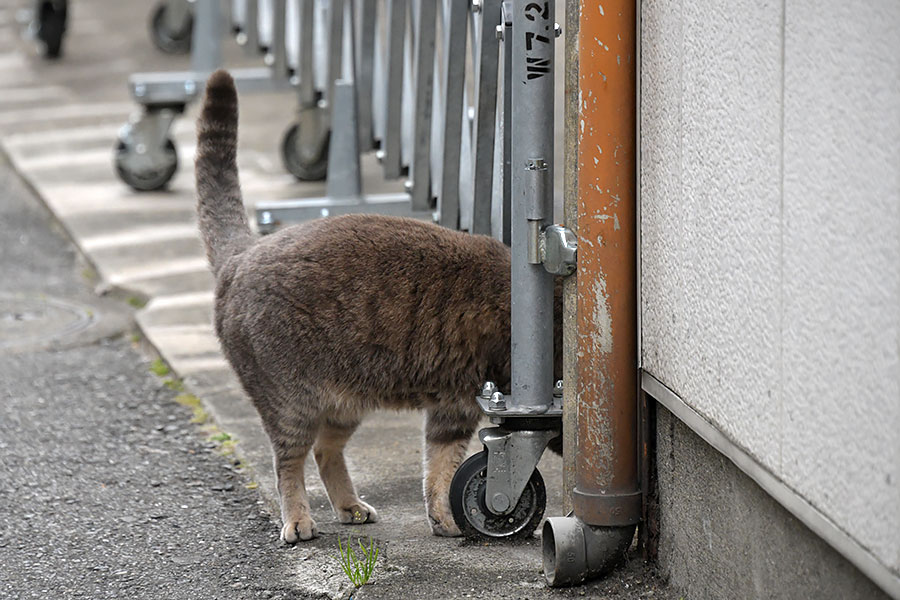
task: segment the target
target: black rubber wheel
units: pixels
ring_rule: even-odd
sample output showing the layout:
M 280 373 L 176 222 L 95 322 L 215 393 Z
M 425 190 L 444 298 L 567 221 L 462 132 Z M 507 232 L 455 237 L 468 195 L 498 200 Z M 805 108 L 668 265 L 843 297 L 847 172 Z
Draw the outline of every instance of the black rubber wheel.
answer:
M 120 140 L 116 146 L 115 155 L 115 166 L 117 174 L 122 181 L 137 191 L 152 191 L 161 189 L 171 180 L 177 170 L 178 164 L 177 153 L 172 139 L 167 139 L 164 149 L 166 162 L 164 167 L 152 170 L 140 172 L 133 172 L 126 167 L 126 158 L 129 151 L 126 145 Z
M 58 58 L 61 54 L 62 43 L 66 28 L 67 16 L 67 0 L 45 0 L 40 3 L 38 14 L 38 24 L 37 37 L 44 45 L 44 57 L 52 59 Z
M 453 477 L 450 488 L 450 502 L 454 521 L 466 537 L 478 539 L 521 539 L 531 537 L 542 519 L 546 505 L 546 491 L 542 476 L 536 468 L 532 474 L 515 508 L 504 515 L 496 515 L 489 511 L 485 502 L 487 463 L 487 451 L 482 451 L 463 462 Z
M 322 148 L 315 160 L 311 162 L 302 156 L 297 147 L 297 141 L 300 134 L 299 125 L 295 123 L 289 127 L 282 138 L 281 151 L 282 160 L 286 170 L 302 181 L 320 181 L 325 179 L 327 174 L 328 151 L 330 140 L 330 132 Z
M 191 49 L 192 37 L 193 17 L 190 13 L 179 30 L 173 31 L 168 28 L 166 22 L 166 14 L 167 6 L 165 2 L 161 2 L 155 8 L 150 19 L 150 37 L 155 46 L 164 53 L 176 55 L 189 53 Z

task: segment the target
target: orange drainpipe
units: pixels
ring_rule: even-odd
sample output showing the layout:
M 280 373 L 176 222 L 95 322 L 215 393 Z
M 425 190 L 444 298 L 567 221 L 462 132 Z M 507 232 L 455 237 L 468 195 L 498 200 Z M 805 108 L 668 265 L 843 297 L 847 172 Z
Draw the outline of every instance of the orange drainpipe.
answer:
M 638 475 L 638 376 L 637 337 L 635 120 L 636 116 L 636 3 L 632 0 L 581 1 L 578 37 L 578 108 L 577 235 L 578 239 L 575 373 L 576 415 L 573 517 L 549 519 L 544 530 L 544 568 L 549 585 L 568 585 L 601 575 L 618 561 L 629 546 L 641 514 L 641 492 Z
M 640 512 L 636 434 L 638 389 L 636 272 L 635 137 L 635 4 L 633 0 L 613 0 L 604 2 L 584 2 L 580 22 L 580 101 L 578 180 L 578 213 L 579 233 L 577 295 L 577 346 L 578 442 L 584 451 L 584 442 L 594 438 L 602 453 L 580 452 L 576 464 L 576 486 L 573 500 L 575 512 L 591 525 L 622 525 L 636 522 Z M 598 500 L 597 496 L 617 495 L 621 500 L 613 502 Z

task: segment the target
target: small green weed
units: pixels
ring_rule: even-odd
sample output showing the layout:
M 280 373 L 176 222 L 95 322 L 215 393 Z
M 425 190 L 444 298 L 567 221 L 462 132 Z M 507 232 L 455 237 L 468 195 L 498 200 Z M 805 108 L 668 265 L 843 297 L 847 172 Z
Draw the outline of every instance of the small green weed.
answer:
M 158 358 L 151 362 L 149 370 L 158 376 L 163 377 L 169 374 L 171 371 L 168 365 L 162 360 L 162 359 Z
M 191 408 L 193 412 L 192 423 L 201 424 L 206 423 L 209 419 L 209 414 L 205 411 L 199 398 L 191 394 L 183 393 L 178 395 L 175 399 L 179 404 Z
M 210 436 L 208 439 L 211 441 L 223 442 L 228 441 L 232 439 L 231 435 L 228 433 L 223 431 Z
M 174 391 L 180 392 L 184 392 L 184 386 L 182 381 L 174 378 L 170 378 L 163 381 L 163 384 L 168 388 Z
M 367 583 L 374 570 L 379 553 L 379 549 L 370 537 L 368 549 L 359 538 L 357 539 L 359 550 L 364 560 L 359 559 L 353 549 L 350 536 L 348 536 L 346 549 L 343 546 L 339 535 L 338 541 L 340 556 L 340 564 L 343 570 L 355 587 L 358 588 Z
M 135 296 L 132 296 L 127 299 L 127 303 L 134 308 L 139 309 L 146 307 L 147 302 L 146 300 Z

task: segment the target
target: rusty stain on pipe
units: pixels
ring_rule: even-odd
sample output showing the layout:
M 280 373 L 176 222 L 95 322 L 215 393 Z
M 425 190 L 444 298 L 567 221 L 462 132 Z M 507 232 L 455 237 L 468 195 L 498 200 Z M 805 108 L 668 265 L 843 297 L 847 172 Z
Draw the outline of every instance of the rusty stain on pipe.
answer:
M 636 6 L 634 0 L 607 0 L 592 7 L 582 1 L 579 28 L 578 218 L 578 248 L 576 342 L 577 441 L 579 449 L 575 465 L 575 486 L 573 504 L 576 515 L 589 525 L 612 526 L 632 525 L 641 519 L 641 495 L 638 480 L 637 417 L 638 386 L 637 357 L 635 154 L 635 92 L 636 88 L 635 49 Z

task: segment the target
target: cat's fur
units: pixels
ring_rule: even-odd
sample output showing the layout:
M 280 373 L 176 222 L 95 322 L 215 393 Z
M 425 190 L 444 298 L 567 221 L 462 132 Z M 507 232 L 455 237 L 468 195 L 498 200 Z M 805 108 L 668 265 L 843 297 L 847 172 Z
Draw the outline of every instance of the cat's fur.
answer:
M 283 518 L 282 538 L 289 544 L 316 536 L 304 482 L 304 462 L 311 449 L 335 513 L 343 523 L 375 522 L 378 513 L 358 496 L 349 478 L 343 455 L 344 446 L 367 412 L 380 408 L 425 410 L 425 504 L 434 534 L 459 535 L 449 508 L 448 488 L 481 415 L 474 397 L 483 382 L 490 379 L 505 387 L 510 378 L 510 257 L 508 248 L 490 237 L 465 234 L 412 219 L 370 215 L 351 215 L 311 221 L 256 240 L 248 226 L 240 193 L 236 163 L 237 97 L 232 78 L 222 70 L 210 76 L 198 129 L 196 180 L 200 228 L 216 283 L 215 327 L 225 353 L 259 413 L 273 448 Z

